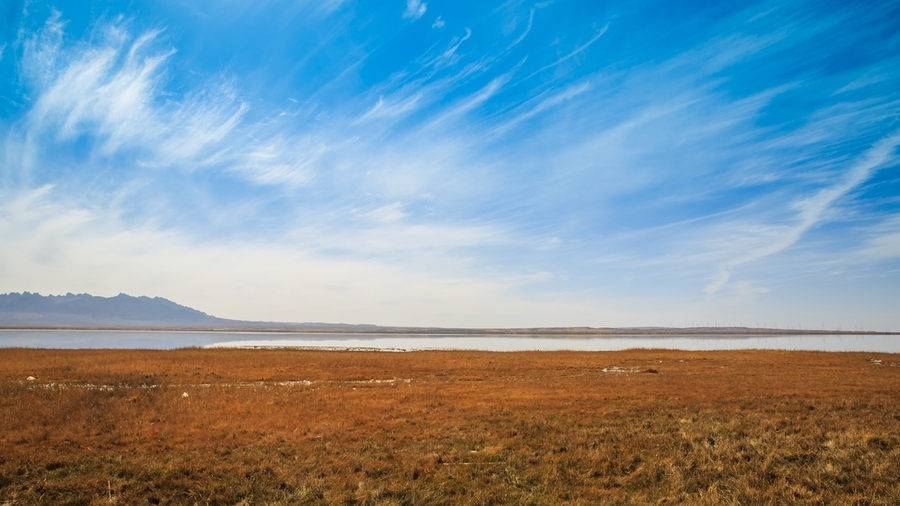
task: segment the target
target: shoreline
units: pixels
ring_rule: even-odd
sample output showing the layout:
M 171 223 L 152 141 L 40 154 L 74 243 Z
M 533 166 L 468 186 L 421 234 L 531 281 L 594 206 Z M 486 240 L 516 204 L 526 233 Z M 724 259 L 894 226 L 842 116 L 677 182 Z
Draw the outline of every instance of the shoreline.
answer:
M 503 352 L 533 351 L 552 352 L 560 351 L 597 352 L 636 349 L 703 351 L 761 350 L 900 353 L 900 340 L 889 334 L 878 333 L 650 333 L 616 334 L 456 334 L 444 333 L 436 334 L 349 332 L 336 333 L 288 332 L 256 332 L 250 331 L 226 332 L 211 330 L 111 330 L 30 329 L 26 330 L 0 330 L 0 348 L 65 349 L 147 349 L 168 350 L 186 348 L 301 349 L 388 351 L 425 351 L 429 350 Z
M 354 325 L 318 327 L 270 327 L 263 326 L 229 327 L 177 326 L 115 326 L 111 325 L 83 326 L 38 325 L 28 326 L 0 325 L 0 331 L 110 331 L 133 332 L 201 332 L 234 333 L 309 334 L 350 334 L 396 336 L 402 335 L 443 336 L 546 336 L 583 337 L 662 336 L 744 336 L 860 335 L 900 335 L 900 331 L 884 331 L 756 328 L 740 327 L 642 328 L 595 328 L 573 327 L 497 329 L 485 328 L 467 329 L 463 328 L 395 327 L 358 328 Z

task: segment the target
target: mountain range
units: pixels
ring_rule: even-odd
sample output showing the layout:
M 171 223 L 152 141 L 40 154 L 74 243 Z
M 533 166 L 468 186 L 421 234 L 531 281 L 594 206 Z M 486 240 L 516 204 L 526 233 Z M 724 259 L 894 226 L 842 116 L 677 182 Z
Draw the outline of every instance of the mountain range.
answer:
M 22 293 L 12 293 L 0 294 L 0 325 L 19 327 L 95 326 L 108 327 L 212 327 L 234 323 L 176 303 L 161 297 L 132 296 L 122 293 L 113 297 L 100 297 L 84 293 L 80 294 L 52 295 L 44 296 L 26 291 Z
M 377 326 L 365 324 L 268 322 L 236 320 L 219 318 L 160 297 L 132 296 L 122 293 L 113 297 L 101 297 L 88 294 L 42 295 L 25 291 L 0 294 L 0 329 L 54 328 L 87 329 L 160 329 L 301 332 L 341 332 L 391 334 L 411 334 L 564 335 L 691 334 L 810 334 L 833 333 L 873 333 L 869 332 L 830 331 L 810 329 L 784 329 L 733 327 L 669 328 L 652 327 L 610 328 L 569 327 L 492 329 Z
M 188 330 L 281 331 L 304 332 L 316 331 L 329 332 L 365 332 L 383 328 L 371 325 L 316 323 L 295 323 L 250 321 L 219 318 L 161 297 L 133 296 L 122 293 L 113 297 L 104 297 L 87 294 L 44 295 L 27 292 L 0 294 L 0 328 L 95 329 L 170 329 Z

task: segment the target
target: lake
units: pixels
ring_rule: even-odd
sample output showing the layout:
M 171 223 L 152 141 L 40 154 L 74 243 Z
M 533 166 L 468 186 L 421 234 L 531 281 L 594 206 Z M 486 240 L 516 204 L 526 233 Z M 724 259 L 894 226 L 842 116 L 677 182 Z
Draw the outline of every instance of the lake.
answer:
M 643 335 L 566 337 L 532 336 L 422 335 L 320 334 L 190 331 L 104 331 L 60 330 L 0 330 L 0 347 L 63 348 L 171 349 L 185 347 L 287 347 L 405 351 L 437 349 L 454 349 L 496 351 L 562 350 L 585 351 L 610 351 L 639 348 L 676 349 L 693 351 L 755 349 L 833 351 L 854 351 L 900 353 L 900 335 L 711 335 L 707 336 L 685 335 Z

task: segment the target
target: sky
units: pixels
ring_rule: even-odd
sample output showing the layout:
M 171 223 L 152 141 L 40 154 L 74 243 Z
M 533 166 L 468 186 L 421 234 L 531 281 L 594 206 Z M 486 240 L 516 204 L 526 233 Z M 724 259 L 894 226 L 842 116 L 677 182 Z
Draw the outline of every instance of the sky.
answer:
M 543 2 L 226 0 L 6 0 L 0 13 L 0 292 L 127 294 L 163 297 L 220 317 L 257 320 L 469 327 L 594 326 L 746 326 L 900 330 L 900 1 L 708 2 L 552 0 Z

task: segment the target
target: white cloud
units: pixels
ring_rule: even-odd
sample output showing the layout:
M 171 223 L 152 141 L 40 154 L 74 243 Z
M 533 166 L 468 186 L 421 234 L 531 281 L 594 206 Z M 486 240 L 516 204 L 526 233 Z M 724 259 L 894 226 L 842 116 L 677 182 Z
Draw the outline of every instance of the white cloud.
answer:
M 887 80 L 887 76 L 880 72 L 876 71 L 872 71 L 852 81 L 833 93 L 836 95 L 855 90 L 883 82 Z
M 571 100 L 577 96 L 590 90 L 590 83 L 585 82 L 578 84 L 574 84 L 565 88 L 561 91 L 552 90 L 545 92 L 515 108 L 512 112 L 514 116 L 495 127 L 491 133 L 493 135 L 500 135 L 510 130 L 532 118 L 542 113 Z
M 424 97 L 422 91 L 409 96 L 403 96 L 399 94 L 388 98 L 391 102 L 386 102 L 384 96 L 379 96 L 377 103 L 367 111 L 354 122 L 359 123 L 375 120 L 388 119 L 402 117 L 415 110 L 424 102 Z
M 900 258 L 900 215 L 893 215 L 871 227 L 866 231 L 869 238 L 862 249 L 856 253 L 856 262 L 867 263 L 873 261 L 879 261 L 887 259 Z
M 394 203 L 383 206 L 367 213 L 366 214 L 367 217 L 379 223 L 390 223 L 398 221 L 404 218 L 406 215 L 403 211 L 403 205 L 399 202 L 394 202 Z
M 532 28 L 533 24 L 536 7 L 534 7 L 530 10 L 528 22 L 526 29 L 506 48 L 509 49 L 519 44 L 530 32 Z
M 432 28 L 438 29 L 443 27 L 444 25 L 445 27 L 445 22 L 443 21 L 441 16 L 438 16 L 435 21 L 432 25 Z M 0 55 L 2 55 L 2 50 L 0 50 Z
M 23 74 L 32 76 L 36 87 L 36 100 L 25 121 L 19 128 L 28 152 L 33 152 L 46 142 L 71 142 L 86 136 L 95 139 L 94 156 L 108 157 L 127 149 L 136 151 L 145 164 L 160 166 L 198 167 L 221 158 L 231 147 L 226 141 L 233 134 L 247 108 L 226 85 L 187 94 L 183 101 L 159 100 L 164 79 L 164 65 L 175 53 L 174 49 L 155 48 L 160 31 L 150 31 L 134 38 L 117 25 L 106 27 L 100 44 L 91 48 L 80 46 L 66 48 L 61 45 L 63 23 L 54 18 L 38 34 L 26 41 L 22 62 Z
M 526 80 L 544 71 L 555 67 L 573 58 L 587 49 L 604 35 L 609 28 L 609 24 L 607 24 L 602 28 L 587 42 L 555 61 L 540 68 L 525 78 Z
M 84 137 L 93 139 L 92 159 L 128 156 L 136 169 L 216 170 L 236 175 L 254 184 L 295 188 L 310 184 L 326 167 L 342 167 L 352 180 L 352 173 L 383 171 L 408 138 L 387 143 L 374 132 L 386 132 L 387 127 L 441 98 L 475 72 L 470 68 L 429 82 L 430 75 L 421 75 L 396 89 L 385 89 L 365 112 L 358 113 L 359 100 L 335 110 L 321 109 L 318 114 L 335 118 L 312 126 L 296 122 L 294 113 L 250 122 L 246 119 L 251 107 L 239 97 L 239 91 L 224 78 L 175 98 L 165 93 L 168 71 L 177 55 L 174 49 L 162 45 L 158 29 L 134 37 L 119 25 L 98 26 L 97 45 L 63 45 L 65 24 L 57 13 L 42 30 L 26 40 L 22 68 L 34 83 L 35 102 L 24 123 L 17 125 L 6 153 L 17 153 L 19 172 L 28 173 L 47 143 L 72 143 Z M 463 97 L 452 112 L 457 117 L 488 99 L 508 77 L 503 76 L 469 98 Z M 455 63 L 457 48 L 472 35 L 468 28 L 465 35 L 421 68 L 445 68 Z M 438 175 L 435 171 L 417 169 L 414 176 L 395 188 L 421 188 L 419 182 Z M 438 140 L 438 149 L 451 145 Z M 427 162 L 432 168 L 447 164 Z M 416 3 L 413 7 L 422 11 L 425 5 Z M 439 120 L 448 128 L 446 115 Z M 400 166 L 410 166 L 407 159 Z
M 871 258 L 877 259 L 900 258 L 900 232 L 895 232 L 897 233 L 882 235 L 871 240 L 868 247 L 863 250 L 863 254 Z
M 426 11 L 426 4 L 420 0 L 407 0 L 406 9 L 403 14 L 403 19 L 409 19 L 416 20 L 423 16 Z
M 113 213 L 63 205 L 53 187 L 45 187 L 0 198 L 0 284 L 10 290 L 46 293 L 86 292 L 98 295 L 114 295 L 121 292 L 162 296 L 221 317 L 261 320 L 460 326 L 560 325 L 564 322 L 597 322 L 614 312 L 591 302 L 558 299 L 532 300 L 511 294 L 509 280 L 465 274 L 457 261 L 440 255 L 397 262 L 317 254 L 306 246 L 311 238 L 302 235 L 294 242 L 257 244 L 220 241 L 197 243 L 184 234 L 147 227 L 126 227 Z M 434 230 L 436 240 L 448 231 Z M 421 240 L 421 233 L 406 240 Z
M 239 82 L 215 76 L 191 92 L 174 94 L 166 88 L 181 56 L 166 44 L 165 31 L 133 35 L 118 24 L 99 29 L 92 43 L 64 44 L 64 23 L 57 14 L 36 36 L 23 39 L 22 71 L 34 107 L 6 139 L 4 173 L 32 167 L 53 181 L 54 146 L 95 138 L 77 177 L 93 180 L 81 186 L 61 177 L 58 187 L 0 194 L 0 282 L 9 289 L 162 295 L 219 315 L 247 318 L 456 325 L 590 324 L 594 325 L 669 324 L 666 315 L 705 314 L 709 307 L 757 299 L 803 260 L 804 235 L 854 209 L 853 194 L 878 170 L 877 149 L 855 161 L 818 155 L 875 133 L 869 126 L 896 112 L 898 105 L 874 101 L 837 104 L 806 117 L 806 126 L 783 135 L 761 126 L 762 111 L 796 82 L 740 100 L 714 79 L 728 75 L 728 65 L 746 61 L 779 38 L 726 37 L 665 62 L 649 62 L 636 68 L 610 68 L 572 80 L 512 78 L 529 63 L 511 61 L 501 44 L 485 55 L 465 43 L 473 32 L 437 43 L 411 64 L 360 94 L 330 101 L 327 90 L 280 100 L 274 111 L 259 97 L 243 97 Z M 897 257 L 897 228 L 869 234 L 852 262 L 828 250 L 821 255 L 833 267 Z M 603 35 L 605 28 L 567 54 L 535 64 L 539 72 L 576 59 Z M 122 173 L 136 172 L 96 191 L 108 173 Z M 425 3 L 408 2 L 409 18 L 422 17 Z M 615 305 L 597 295 L 603 293 L 635 297 Z M 205 226 L 183 225 L 197 209 Z M 664 295 L 654 299 L 642 288 L 651 285 Z M 514 43 L 528 35 L 535 14 L 532 8 L 528 25 Z M 353 78 L 356 66 L 333 70 Z M 144 190 L 138 183 L 156 177 Z
M 330 15 L 344 5 L 348 0 L 323 0 L 319 2 L 316 2 L 318 6 L 317 8 L 317 12 L 322 15 Z
M 788 225 L 763 226 L 753 233 L 754 238 L 746 248 L 741 248 L 740 253 L 721 264 L 719 273 L 705 289 L 706 293 L 714 293 L 721 289 L 730 279 L 730 272 L 733 268 L 780 252 L 794 245 L 807 231 L 823 222 L 830 207 L 841 198 L 867 180 L 879 169 L 896 158 L 896 150 L 900 142 L 900 133 L 882 139 L 859 157 L 846 173 L 842 180 L 826 188 L 820 190 L 814 195 L 795 202 L 793 207 L 796 212 L 795 223 Z
M 329 146 L 323 141 L 312 136 L 304 137 L 297 136 L 288 138 L 275 136 L 235 151 L 227 167 L 228 171 L 238 174 L 259 185 L 284 185 L 290 187 L 298 187 L 309 183 L 314 177 L 317 165 L 330 151 Z

